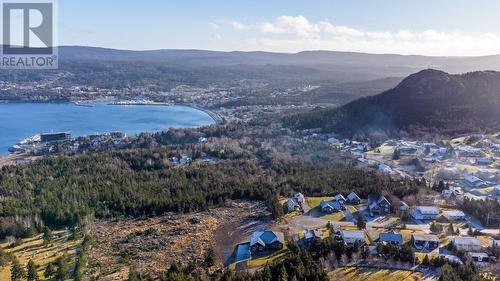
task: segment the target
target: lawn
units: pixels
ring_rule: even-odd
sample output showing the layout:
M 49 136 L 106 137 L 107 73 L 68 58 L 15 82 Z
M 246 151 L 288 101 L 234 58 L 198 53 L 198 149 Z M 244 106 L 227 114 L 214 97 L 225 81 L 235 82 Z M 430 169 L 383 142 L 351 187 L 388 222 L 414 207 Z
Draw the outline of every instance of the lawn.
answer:
M 288 251 L 288 246 L 285 242 L 284 248 L 280 250 L 275 252 L 270 253 L 269 255 L 257 256 L 252 255 L 251 259 L 248 262 L 248 267 L 252 268 L 253 267 L 257 267 L 264 266 L 264 265 L 284 256 Z
M 405 281 L 422 280 L 422 273 L 403 270 L 399 270 L 377 269 L 373 268 L 353 267 L 345 267 L 336 269 L 328 274 L 330 280 L 363 281 Z
M 327 214 L 320 216 L 320 218 L 325 220 L 332 221 L 340 221 L 344 219 L 344 213 L 341 211 L 337 212 L 336 212 L 329 214 Z
M 334 199 L 334 197 L 307 197 L 306 199 L 308 204 L 311 209 L 315 208 L 319 206 L 321 201 L 323 200 L 328 201 L 330 201 Z
M 39 280 L 44 280 L 42 276 L 46 265 L 51 262 L 53 262 L 59 257 L 65 253 L 69 256 L 74 256 L 77 248 L 81 242 L 80 240 L 76 241 L 68 241 L 69 232 L 65 231 L 53 231 L 53 235 L 56 236 L 49 245 L 45 246 L 43 244 L 42 234 L 30 238 L 22 239 L 22 244 L 13 248 L 9 248 L 7 243 L 0 244 L 0 246 L 7 252 L 12 253 L 15 255 L 22 265 L 26 265 L 29 260 L 33 260 L 38 267 L 38 273 L 41 279 Z M 0 268 L 0 280 L 10 280 L 10 267 L 8 266 Z

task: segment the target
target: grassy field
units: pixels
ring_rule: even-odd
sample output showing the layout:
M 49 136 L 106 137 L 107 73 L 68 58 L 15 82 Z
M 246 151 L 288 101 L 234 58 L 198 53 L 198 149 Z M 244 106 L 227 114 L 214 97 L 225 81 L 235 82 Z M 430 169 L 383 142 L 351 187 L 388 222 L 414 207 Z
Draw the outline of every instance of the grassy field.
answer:
M 54 261 L 65 253 L 70 257 L 75 255 L 77 249 L 81 242 L 81 240 L 73 241 L 68 241 L 68 237 L 71 235 L 66 231 L 54 231 L 53 234 L 55 238 L 46 246 L 43 245 L 43 241 L 42 234 L 30 238 L 22 239 L 22 244 L 13 248 L 9 247 L 9 243 L 1 243 L 0 246 L 7 252 L 14 254 L 21 264 L 25 266 L 30 259 L 33 260 L 38 267 L 38 273 L 40 277 L 40 280 L 44 280 L 43 273 L 47 264 Z M 10 266 L 0 268 L 0 280 L 10 280 Z
M 307 197 L 306 199 L 308 204 L 311 209 L 315 208 L 319 206 L 321 201 L 323 200 L 328 201 L 330 201 L 334 199 L 334 197 Z
M 373 268 L 347 267 L 339 268 L 329 273 L 329 277 L 332 281 L 336 280 L 357 281 L 403 281 L 418 280 L 422 280 L 422 273 L 415 272 L 402 270 L 375 269 Z
M 329 214 L 327 214 L 320 216 L 322 219 L 330 221 L 340 221 L 344 219 L 345 218 L 344 213 L 340 211 L 341 212 L 336 212 Z

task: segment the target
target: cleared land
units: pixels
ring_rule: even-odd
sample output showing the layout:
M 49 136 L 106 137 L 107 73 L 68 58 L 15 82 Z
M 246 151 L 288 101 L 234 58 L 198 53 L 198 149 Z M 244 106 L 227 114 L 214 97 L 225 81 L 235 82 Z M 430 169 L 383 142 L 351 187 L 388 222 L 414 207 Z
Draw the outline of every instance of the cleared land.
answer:
M 246 238 L 247 228 L 240 233 L 226 227 L 231 224 L 235 229 L 240 223 L 242 217 L 258 213 L 263 207 L 261 203 L 253 202 L 233 202 L 229 206 L 214 209 L 204 212 L 193 214 L 175 214 L 171 213 L 157 217 L 140 219 L 126 219 L 98 221 L 95 226 L 96 240 L 89 256 L 95 265 L 91 270 L 91 275 L 100 280 L 117 280 L 126 279 L 128 273 L 131 268 L 137 271 L 158 273 L 168 267 L 174 261 L 191 262 L 202 263 L 204 254 L 211 246 L 219 256 L 229 249 L 231 253 L 234 248 L 233 241 L 236 245 L 242 239 L 241 234 Z M 221 243 L 220 239 L 226 239 L 225 243 Z

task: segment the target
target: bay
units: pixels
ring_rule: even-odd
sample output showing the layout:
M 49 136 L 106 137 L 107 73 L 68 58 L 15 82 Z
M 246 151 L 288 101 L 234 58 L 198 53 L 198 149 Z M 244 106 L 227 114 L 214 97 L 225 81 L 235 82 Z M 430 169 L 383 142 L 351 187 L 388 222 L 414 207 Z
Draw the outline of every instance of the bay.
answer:
M 171 128 L 193 128 L 216 123 L 207 113 L 194 108 L 183 106 L 143 105 L 112 105 L 104 103 L 97 103 L 90 106 L 83 106 L 70 103 L 0 103 L 0 155 L 8 154 L 8 148 L 14 144 L 30 136 L 45 132 L 69 131 L 73 136 L 78 136 L 115 131 L 125 132 L 131 136 L 142 132 L 155 132 Z

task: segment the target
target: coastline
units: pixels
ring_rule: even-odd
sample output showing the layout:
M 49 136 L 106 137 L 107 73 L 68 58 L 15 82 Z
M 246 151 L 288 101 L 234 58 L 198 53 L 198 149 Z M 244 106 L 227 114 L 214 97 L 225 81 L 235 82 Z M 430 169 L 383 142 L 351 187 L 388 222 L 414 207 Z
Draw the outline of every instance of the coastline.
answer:
M 211 124 L 221 124 L 225 123 L 225 118 L 218 113 L 212 110 L 200 107 L 196 105 L 183 103 L 157 103 L 153 102 L 149 103 L 145 102 L 143 103 L 139 102 L 135 103 L 131 102 L 130 105 L 148 105 L 175 106 L 191 108 L 198 111 L 203 112 L 209 116 L 213 121 Z M 44 103 L 49 104 L 67 104 L 77 106 L 85 106 L 92 107 L 98 104 L 114 105 L 111 103 L 114 101 L 104 100 L 97 100 L 92 101 L 81 101 L 79 105 L 75 102 L 60 102 L 56 101 L 44 102 L 9 102 L 1 101 L 1 104 L 26 104 L 33 103 L 40 104 Z M 8 163 L 12 164 L 19 161 L 11 161 L 15 158 L 18 158 L 14 160 L 20 160 L 26 156 L 13 151 L 5 152 L 0 153 L 0 167 Z M 123 105 L 121 104 L 113 104 L 116 105 Z

